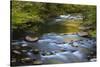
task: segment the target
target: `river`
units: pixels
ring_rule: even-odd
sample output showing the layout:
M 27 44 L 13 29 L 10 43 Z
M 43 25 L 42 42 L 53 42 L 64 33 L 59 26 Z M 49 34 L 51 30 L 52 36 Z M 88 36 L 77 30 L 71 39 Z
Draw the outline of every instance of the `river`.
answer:
M 27 65 L 34 64 L 32 65 L 37 64 L 51 64 L 64 63 L 68 63 L 83 62 L 87 62 L 96 61 L 96 39 L 92 38 L 85 38 L 75 34 L 66 34 L 62 35 L 54 33 L 47 33 L 49 34 L 45 34 L 39 38 L 39 40 L 35 42 L 28 42 L 23 40 L 19 41 L 19 40 L 12 42 L 12 56 L 13 54 L 11 62 L 14 64 L 12 65 Z

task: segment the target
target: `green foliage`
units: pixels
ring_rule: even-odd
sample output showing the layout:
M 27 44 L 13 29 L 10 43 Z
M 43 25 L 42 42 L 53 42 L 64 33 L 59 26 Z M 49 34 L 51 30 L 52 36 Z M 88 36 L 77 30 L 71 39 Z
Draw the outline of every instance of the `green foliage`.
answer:
M 59 32 L 61 33 L 65 31 L 66 30 L 65 26 L 66 27 L 64 24 L 59 24 L 49 25 L 54 19 L 60 15 L 75 14 L 82 14 L 84 17 L 84 23 L 81 25 L 91 25 L 94 30 L 95 30 L 96 20 L 96 7 L 94 6 L 85 5 L 81 5 L 65 4 L 60 4 L 54 3 L 56 4 L 51 3 L 47 3 L 35 2 L 21 1 L 17 1 L 13 0 L 12 2 L 11 0 L 11 14 L 12 20 L 11 18 L 12 26 L 13 31 L 18 31 L 15 33 L 23 32 L 21 33 L 25 33 L 27 31 L 31 31 L 39 33 L 39 35 L 44 34 L 42 33 L 53 32 Z M 58 29 L 60 30 L 57 30 Z
M 92 24 L 96 24 L 96 7 L 94 6 L 89 7 L 89 5 L 84 13 L 83 11 L 83 13 L 85 17 L 84 16 L 84 20 L 86 23 L 84 24 L 89 24 L 87 25 Z

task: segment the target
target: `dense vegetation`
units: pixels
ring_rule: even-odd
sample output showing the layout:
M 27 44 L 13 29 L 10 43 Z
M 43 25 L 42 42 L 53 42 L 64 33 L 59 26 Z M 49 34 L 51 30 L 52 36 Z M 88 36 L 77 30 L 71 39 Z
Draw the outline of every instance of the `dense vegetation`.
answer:
M 82 14 L 83 16 L 83 23 L 81 23 L 81 25 L 86 27 L 90 27 L 92 28 L 86 31 L 90 33 L 90 35 L 91 35 L 95 37 L 96 31 L 96 6 L 90 5 L 92 6 L 88 5 L 80 5 L 66 4 L 48 3 L 34 2 L 18 1 L 11 1 L 11 17 L 12 27 L 12 31 L 15 39 L 17 36 L 18 38 L 24 36 L 24 34 L 30 31 L 31 31 L 36 33 L 35 36 L 39 36 L 43 34 L 43 33 L 54 32 L 58 32 L 62 33 L 63 31 L 63 34 L 66 29 L 64 24 L 56 24 L 50 25 L 50 24 L 54 19 L 60 15 L 75 14 Z

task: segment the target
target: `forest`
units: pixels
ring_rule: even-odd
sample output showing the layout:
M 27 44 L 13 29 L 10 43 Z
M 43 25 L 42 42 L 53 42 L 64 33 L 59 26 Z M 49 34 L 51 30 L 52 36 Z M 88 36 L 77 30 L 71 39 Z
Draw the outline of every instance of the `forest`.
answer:
M 91 27 L 87 30 L 84 30 L 89 33 L 89 36 L 91 36 L 95 37 L 96 35 L 96 6 L 92 5 L 91 6 L 87 5 L 81 5 L 65 4 L 61 4 L 53 3 L 55 4 L 49 3 L 45 3 L 37 2 L 39 3 L 28 2 L 16 1 L 12 1 L 11 4 L 11 20 L 12 28 L 12 32 L 14 32 L 14 35 L 18 37 L 20 37 L 24 36 L 23 33 L 25 34 L 26 33 L 30 31 L 36 33 L 36 36 L 40 36 L 44 33 L 53 32 L 57 33 L 58 32 L 63 33 L 61 32 L 66 33 L 64 32 L 65 30 L 68 31 L 64 28 L 68 26 L 64 26 L 66 25 L 59 23 L 61 24 L 57 24 L 53 23 L 53 19 L 54 20 L 61 15 L 66 15 L 70 14 L 74 15 L 81 14 L 83 17 L 82 23 L 80 25 L 84 27 Z M 51 31 L 51 27 L 55 27 L 52 29 Z M 52 24 L 50 27 L 50 23 Z M 66 22 L 68 22 L 67 19 Z M 73 21 L 76 22 L 78 21 Z M 73 30 L 72 28 L 71 30 Z M 15 37 L 13 37 L 15 38 L 17 38 Z M 58 29 L 60 30 L 57 30 Z
M 96 6 L 94 5 L 88 5 L 76 4 L 72 4 L 52 3 L 42 2 L 26 1 L 22 1 L 12 0 L 10 4 L 11 16 L 10 15 L 11 21 L 10 20 L 11 26 L 11 66 L 15 66 L 32 65 L 54 64 L 68 63 L 85 62 L 95 62 L 96 60 L 96 37 Z

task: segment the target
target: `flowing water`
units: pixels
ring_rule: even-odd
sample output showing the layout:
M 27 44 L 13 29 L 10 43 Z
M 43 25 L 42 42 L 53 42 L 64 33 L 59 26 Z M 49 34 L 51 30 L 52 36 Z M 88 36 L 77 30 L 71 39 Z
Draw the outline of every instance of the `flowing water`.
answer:
M 27 62 L 31 62 L 29 64 L 47 64 L 68 63 L 83 62 L 88 62 L 95 58 L 94 62 L 96 59 L 96 40 L 92 38 L 87 38 L 81 37 L 78 35 L 67 35 L 69 34 L 60 35 L 52 33 L 47 33 L 49 34 L 45 34 L 36 42 L 32 42 L 20 41 L 16 41 L 12 43 L 12 52 L 13 56 L 11 61 L 14 61 L 16 58 L 16 61 L 12 63 L 18 64 L 17 62 L 21 61 L 19 62 L 23 64 L 28 64 Z M 29 58 L 30 59 L 25 59 L 25 58 Z M 19 60 L 19 59 L 23 59 L 24 60 Z M 18 60 L 20 61 L 17 61 Z

